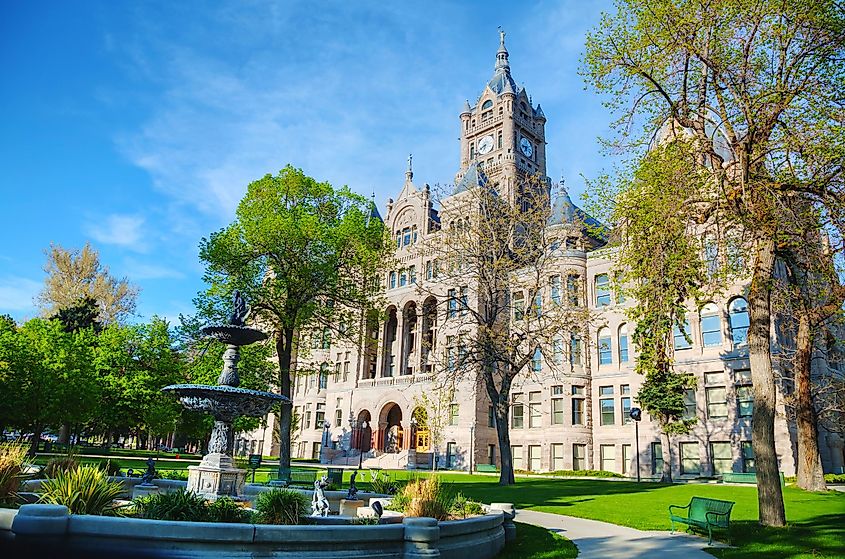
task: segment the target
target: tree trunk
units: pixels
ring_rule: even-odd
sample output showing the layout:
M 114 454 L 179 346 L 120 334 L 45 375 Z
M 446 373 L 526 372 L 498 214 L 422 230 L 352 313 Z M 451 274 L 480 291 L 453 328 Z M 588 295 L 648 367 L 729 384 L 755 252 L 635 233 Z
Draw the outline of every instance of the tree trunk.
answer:
M 58 437 L 57 442 L 63 444 L 69 444 L 70 440 L 70 432 L 71 430 L 69 425 L 66 423 L 61 425 Z
M 772 364 L 770 335 L 771 319 L 771 287 L 775 257 L 775 244 L 773 238 L 764 236 L 756 240 L 756 254 L 749 297 L 750 324 L 748 332 L 749 355 L 754 393 L 754 407 L 752 419 L 752 446 L 754 451 L 758 492 L 759 522 L 765 526 L 785 526 L 785 513 L 775 445 L 774 425 L 776 400 L 776 390 Z
M 661 431 L 661 439 L 662 437 L 661 449 L 663 464 L 661 479 L 660 481 L 666 483 L 672 483 L 672 468 L 671 445 L 670 435 L 666 431 Z
M 798 434 L 798 460 L 797 485 L 804 490 L 813 491 L 826 491 L 826 487 L 818 444 L 818 432 L 817 419 L 811 395 L 811 362 L 813 346 L 813 340 L 809 316 L 803 312 L 799 317 L 799 324 L 796 342 L 796 352 L 794 366 L 794 377 L 796 389 L 796 418 Z
M 294 333 L 293 329 L 285 329 L 276 333 L 276 347 L 279 369 L 279 387 L 281 395 L 291 398 L 291 379 L 290 370 L 292 358 L 292 344 Z M 291 455 L 291 441 L 292 407 L 289 403 L 282 403 L 280 407 L 279 434 L 280 447 L 279 454 L 279 469 L 290 469 Z
M 515 484 L 512 456 L 509 435 L 509 414 L 508 405 L 495 405 L 495 411 L 497 434 L 501 464 L 499 485 L 511 485 Z
M 44 428 L 43 424 L 34 424 L 32 430 L 32 436 L 30 448 L 28 454 L 31 456 L 35 456 L 37 452 L 38 448 Z

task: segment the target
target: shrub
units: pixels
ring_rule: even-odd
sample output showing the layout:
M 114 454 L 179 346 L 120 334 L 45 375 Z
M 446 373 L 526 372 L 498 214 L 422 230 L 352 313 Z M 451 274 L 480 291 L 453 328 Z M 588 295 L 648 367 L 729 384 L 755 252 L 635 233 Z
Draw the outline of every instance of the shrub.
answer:
M 374 475 L 371 471 L 370 489 L 372 492 L 387 495 L 392 495 L 398 493 L 400 488 L 399 484 L 395 481 L 390 479 L 390 477 L 382 472 L 376 472 Z
M 831 473 L 826 475 L 825 473 L 824 478 L 827 483 L 836 483 L 838 484 L 845 483 L 845 474 L 835 474 Z
M 47 478 L 55 478 L 62 472 L 66 472 L 77 469 L 80 466 L 79 461 L 73 454 L 67 454 L 69 455 L 59 457 L 51 458 L 41 473 Z
M 157 478 L 160 479 L 187 481 L 188 477 L 188 470 L 158 470 L 157 473 Z
M 224 496 L 208 504 L 208 519 L 213 522 L 230 523 L 246 523 L 252 521 L 252 513 L 244 508 L 241 503 L 229 497 Z
M 114 500 L 119 497 L 123 489 L 121 482 L 109 480 L 105 472 L 95 467 L 82 466 L 74 469 L 66 470 L 59 469 L 54 477 L 43 482 L 41 487 L 42 493 L 40 502 L 67 506 L 72 514 L 84 514 L 101 515 L 114 509 Z
M 294 525 L 302 523 L 302 518 L 308 514 L 310 503 L 305 495 L 297 491 L 276 488 L 260 493 L 256 501 L 256 507 L 259 521 L 266 524 L 275 524 Z
M 5 504 L 12 504 L 15 502 L 22 475 L 23 465 L 28 449 L 26 445 L 15 443 L 0 443 L 0 505 Z
M 416 517 L 431 517 L 441 521 L 449 518 L 451 508 L 454 500 L 446 486 L 442 484 L 439 477 L 435 476 L 429 478 L 412 480 L 401 489 L 401 498 L 406 504 L 404 510 L 405 516 Z
M 453 499 L 450 513 L 453 517 L 466 519 L 469 516 L 484 515 L 484 509 L 480 503 L 467 499 L 462 493 L 458 493 Z
M 149 519 L 204 522 L 210 520 L 210 514 L 206 499 L 199 495 L 181 488 L 176 491 L 168 493 L 160 493 L 138 498 L 133 501 L 136 516 Z
M 601 470 L 558 470 L 542 474 L 544 475 L 548 475 L 564 477 L 588 477 L 611 478 L 621 478 L 625 477 L 618 473 Z M 538 473 L 534 472 L 519 470 L 519 473 L 537 475 Z
M 99 468 L 104 471 L 107 475 L 111 476 L 115 476 L 119 475 L 121 467 L 119 462 L 115 460 L 107 459 L 102 459 L 99 464 Z

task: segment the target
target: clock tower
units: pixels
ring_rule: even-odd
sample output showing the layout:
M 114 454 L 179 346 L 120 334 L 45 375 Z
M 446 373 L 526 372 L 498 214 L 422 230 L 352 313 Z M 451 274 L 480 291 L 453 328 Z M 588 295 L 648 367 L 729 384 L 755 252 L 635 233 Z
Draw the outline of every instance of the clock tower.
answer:
M 546 181 L 545 117 L 539 103 L 535 108 L 524 88 L 517 86 L 511 75 L 504 33 L 500 28 L 500 45 L 496 55 L 494 74 L 473 106 L 467 101 L 461 115 L 461 151 L 460 170 L 456 176 L 456 193 L 469 188 L 468 180 L 476 180 L 482 173 L 497 189 L 501 195 L 507 197 L 511 202 L 515 201 L 515 185 L 528 176 L 538 175 Z

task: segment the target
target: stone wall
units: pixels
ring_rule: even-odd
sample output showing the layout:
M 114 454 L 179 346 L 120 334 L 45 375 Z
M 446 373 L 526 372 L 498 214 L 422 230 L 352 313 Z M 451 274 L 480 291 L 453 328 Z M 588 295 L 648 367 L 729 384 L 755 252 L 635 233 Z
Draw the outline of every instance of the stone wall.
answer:
M 0 542 L 4 548 L 11 548 L 12 556 L 24 550 L 61 551 L 72 556 L 191 558 L 207 557 L 289 559 L 300 557 L 318 558 L 345 557 L 364 559 L 386 559 L 459 558 L 471 554 L 474 559 L 492 559 L 514 534 L 512 505 L 493 505 L 487 515 L 457 521 L 439 522 L 430 518 L 405 518 L 402 524 L 338 526 L 286 526 L 165 521 L 69 514 L 66 507 L 59 505 L 30 504 L 15 511 L 0 510 Z

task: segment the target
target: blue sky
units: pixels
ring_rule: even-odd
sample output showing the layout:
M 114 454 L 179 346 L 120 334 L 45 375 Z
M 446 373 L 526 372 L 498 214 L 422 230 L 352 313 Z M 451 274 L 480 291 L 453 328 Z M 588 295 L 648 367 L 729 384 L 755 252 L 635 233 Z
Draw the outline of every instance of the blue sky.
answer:
M 365 195 L 374 192 L 380 208 L 401 189 L 408 153 L 414 154 L 415 183 L 451 183 L 459 163 L 459 115 L 465 99 L 474 100 L 492 74 L 500 24 L 506 30 L 512 73 L 547 114 L 548 174 L 556 179 L 562 174 L 574 196 L 584 191 L 582 174 L 594 178 L 607 163 L 599 152 L 598 136 L 606 134 L 610 116 L 577 74 L 586 31 L 597 23 L 603 2 L 96 2 L 5 2 L 0 27 L 0 123 L 0 179 L 5 235 L 0 247 L 0 312 L 22 319 L 38 314 L 32 302 L 43 282 L 44 249 L 52 242 L 75 248 L 90 240 L 114 275 L 125 276 L 141 287 L 137 320 L 192 312 L 191 298 L 203 287 L 197 249 L 200 238 L 228 224 L 248 182 L 291 163 L 318 179 L 347 185 Z

